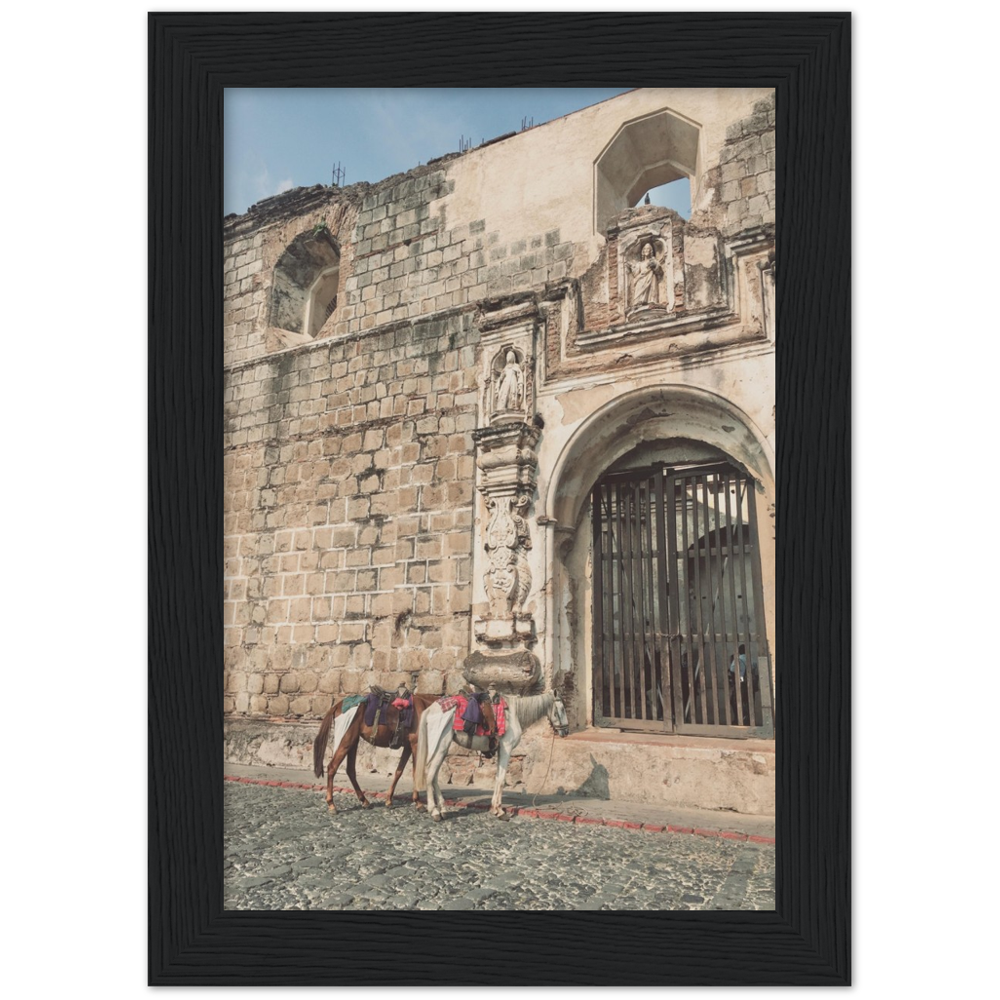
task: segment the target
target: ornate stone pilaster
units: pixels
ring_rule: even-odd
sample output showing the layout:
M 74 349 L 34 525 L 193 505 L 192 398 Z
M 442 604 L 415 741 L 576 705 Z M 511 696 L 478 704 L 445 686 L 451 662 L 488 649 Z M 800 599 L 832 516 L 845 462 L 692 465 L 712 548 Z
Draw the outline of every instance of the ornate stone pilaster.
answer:
M 487 497 L 513 496 L 518 493 L 532 497 L 535 489 L 537 473 L 537 456 L 534 450 L 540 435 L 539 428 L 520 422 L 475 429 L 472 434 L 477 446 L 477 468 L 479 472 L 479 490 Z
M 465 662 L 465 676 L 474 683 L 520 693 L 535 684 L 541 675 L 540 662 L 530 650 L 537 636 L 532 597 L 535 575 L 532 571 L 533 549 L 528 513 L 534 497 L 537 474 L 536 448 L 541 432 L 535 421 L 535 337 L 539 316 L 534 299 L 483 308 L 479 321 L 482 338 L 479 425 L 472 435 L 476 443 L 477 486 L 483 500 L 475 523 L 473 648 Z

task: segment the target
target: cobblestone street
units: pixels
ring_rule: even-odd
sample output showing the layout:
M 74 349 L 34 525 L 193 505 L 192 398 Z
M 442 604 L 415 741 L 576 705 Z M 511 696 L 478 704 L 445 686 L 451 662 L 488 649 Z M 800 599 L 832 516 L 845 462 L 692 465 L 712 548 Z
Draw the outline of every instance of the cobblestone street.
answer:
M 674 833 L 659 833 L 519 817 L 501 823 L 484 811 L 452 808 L 444 822 L 434 823 L 405 798 L 390 812 L 379 799 L 363 811 L 353 795 L 335 795 L 338 814 L 329 815 L 320 792 L 227 782 L 225 792 L 225 909 L 442 909 L 513 910 L 578 909 L 640 910 L 772 909 L 774 905 L 774 845 Z

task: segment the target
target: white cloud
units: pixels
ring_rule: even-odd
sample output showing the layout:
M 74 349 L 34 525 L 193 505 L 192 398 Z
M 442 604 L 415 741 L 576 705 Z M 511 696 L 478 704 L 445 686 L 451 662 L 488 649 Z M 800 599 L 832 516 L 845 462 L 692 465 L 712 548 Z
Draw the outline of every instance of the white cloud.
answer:
M 290 190 L 295 186 L 292 179 L 286 179 L 279 183 L 275 194 L 280 194 Z

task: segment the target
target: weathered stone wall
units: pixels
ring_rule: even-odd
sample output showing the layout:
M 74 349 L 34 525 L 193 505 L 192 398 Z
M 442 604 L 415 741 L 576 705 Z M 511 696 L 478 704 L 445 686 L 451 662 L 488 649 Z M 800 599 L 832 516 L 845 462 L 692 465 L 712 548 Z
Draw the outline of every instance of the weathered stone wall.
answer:
M 475 424 L 475 333 L 469 316 L 452 315 L 386 329 L 360 340 L 324 342 L 232 368 L 228 375 L 225 480 L 226 586 L 226 711 L 284 717 L 323 715 L 335 695 L 367 689 L 369 683 L 417 682 L 417 690 L 438 693 L 455 680 L 467 650 L 474 480 L 471 432 Z
M 725 217 L 719 221 L 725 235 L 775 223 L 775 112 L 773 95 L 754 104 L 753 114 L 728 126 L 726 132 L 726 141 L 719 153 L 719 167 L 710 172 L 710 183 L 717 185 L 719 204 L 725 206 Z
M 558 228 L 544 233 L 528 233 L 515 241 L 503 242 L 499 230 L 488 230 L 485 217 L 448 227 L 445 212 L 439 207 L 441 195 L 454 189 L 454 181 L 446 181 L 443 169 L 412 177 L 364 198 L 358 217 L 354 275 L 345 282 L 347 305 L 333 329 L 334 335 L 350 334 L 399 320 L 413 320 L 425 315 L 471 304 L 485 297 L 497 297 L 524 290 L 564 277 L 573 254 L 573 244 L 561 241 Z

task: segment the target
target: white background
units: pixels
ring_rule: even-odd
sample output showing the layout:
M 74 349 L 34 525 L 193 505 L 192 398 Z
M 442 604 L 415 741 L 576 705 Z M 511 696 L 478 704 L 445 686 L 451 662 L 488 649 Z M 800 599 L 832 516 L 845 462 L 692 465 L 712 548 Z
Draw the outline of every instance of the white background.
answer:
M 4 451 L 0 511 L 5 528 L 0 593 L 4 693 L 2 830 L 4 994 L 11 997 L 47 997 L 67 986 L 80 995 L 132 996 L 145 945 L 136 945 L 136 861 L 136 762 L 144 753 L 144 673 L 135 635 L 136 603 L 136 345 L 145 324 L 136 318 L 135 244 L 145 236 L 136 214 L 136 11 L 124 5 L 42 7 L 13 4 L 4 9 L 0 81 L 4 98 L 0 177 L 4 238 L 0 251 L 4 291 L 0 407 Z
M 865 699 L 857 732 L 858 788 L 864 788 L 864 853 L 857 856 L 856 924 L 864 901 L 865 937 L 856 983 L 885 996 L 912 987 L 977 995 L 994 980 L 996 869 L 1000 668 L 989 626 L 1000 617 L 992 537 L 1000 519 L 998 319 L 993 297 L 997 275 L 997 17 L 990 7 L 871 5 L 856 23 L 856 121 L 863 124 L 864 187 L 857 191 L 856 247 L 865 265 L 854 351 L 859 400 L 854 422 L 865 429 L 865 474 L 853 477 L 858 494 L 856 592 L 865 595 L 864 619 L 857 613 L 855 691 Z M 126 626 L 135 609 L 135 347 L 145 330 L 133 318 L 136 160 L 135 11 L 120 5 L 29 14 L 17 5 L 5 10 L 3 187 L 5 231 L 4 387 L 0 399 L 6 432 L 2 509 L 8 527 L 3 592 L 8 710 L 5 714 L 6 981 L 11 995 L 54 993 L 62 983 L 112 996 L 131 994 L 136 980 L 127 962 L 136 930 L 135 866 L 128 850 L 135 827 L 135 755 L 117 739 L 140 714 L 124 683 L 100 691 L 101 710 L 117 719 L 115 746 L 94 746 L 70 731 L 73 713 L 88 714 L 92 687 L 79 681 L 95 668 L 126 679 L 143 658 Z M 51 759 L 42 761 L 55 700 L 69 692 L 65 730 Z M 52 941 L 45 922 L 55 912 L 63 929 L 74 915 L 77 934 Z M 95 287 L 95 260 L 113 261 L 104 287 Z M 971 500 L 955 518 L 954 497 Z M 66 649 L 57 663 L 48 658 L 54 645 Z

